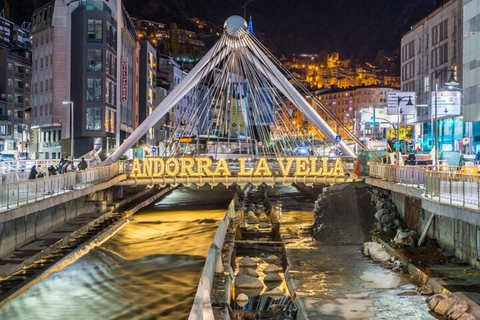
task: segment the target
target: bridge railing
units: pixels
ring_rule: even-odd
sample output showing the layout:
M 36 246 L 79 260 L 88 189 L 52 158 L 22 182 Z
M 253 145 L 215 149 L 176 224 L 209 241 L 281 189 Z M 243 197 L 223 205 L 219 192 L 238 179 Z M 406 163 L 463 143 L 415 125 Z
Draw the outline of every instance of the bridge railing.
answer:
M 93 184 L 110 179 L 119 173 L 119 164 L 115 163 L 109 166 L 85 169 L 87 170 L 55 175 L 31 180 L 24 180 L 11 183 L 0 184 L 0 210 L 9 209 L 18 206 L 31 203 L 51 197 L 55 195 L 62 194 L 77 189 L 82 189 Z
M 429 166 L 403 166 L 375 163 L 369 163 L 370 175 L 372 177 L 396 183 L 404 184 L 423 189 L 425 190 L 424 196 L 430 199 L 476 210 L 480 210 L 480 177 L 477 173 L 470 170 L 471 174 L 467 174 L 464 168 L 444 166 L 440 167 L 440 171 L 435 171 Z

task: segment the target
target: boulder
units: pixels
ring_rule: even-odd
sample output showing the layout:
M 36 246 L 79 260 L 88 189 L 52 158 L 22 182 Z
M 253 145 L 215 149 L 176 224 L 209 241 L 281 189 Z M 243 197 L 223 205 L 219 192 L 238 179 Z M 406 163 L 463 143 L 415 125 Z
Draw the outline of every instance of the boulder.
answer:
M 270 273 L 278 273 L 280 270 L 278 266 L 274 264 L 269 264 L 263 271 L 263 273 L 267 274 Z
M 459 318 L 467 311 L 469 307 L 468 303 L 464 300 L 458 300 L 456 304 L 447 312 L 448 319 L 455 320 Z
M 270 224 L 266 222 L 260 222 L 258 226 L 261 230 L 262 229 L 269 228 L 270 226 Z
M 257 263 L 251 258 L 249 256 L 245 256 L 244 258 L 239 261 L 239 266 L 245 268 L 251 268 L 255 269 L 257 267 Z
M 476 320 L 475 316 L 471 315 L 473 314 L 468 313 L 464 313 L 461 317 L 458 318 L 458 320 Z
M 259 222 L 257 217 L 253 214 L 248 214 L 246 219 L 247 221 L 247 223 L 252 224 L 258 224 Z
M 264 213 L 261 213 L 259 219 L 260 222 L 270 222 L 270 220 L 268 216 Z
M 274 255 L 272 255 L 268 256 L 265 260 L 265 262 L 269 263 L 270 264 L 281 265 L 281 260 L 278 256 Z
M 381 221 L 381 222 L 385 224 L 389 224 L 393 222 L 395 219 L 395 213 L 388 213 L 383 215 L 382 214 Z
M 266 277 L 264 278 L 264 282 L 281 282 L 282 280 L 281 276 L 277 273 L 267 273 Z
M 377 262 L 384 262 L 390 259 L 392 257 L 381 247 L 380 249 L 376 247 L 372 248 L 370 248 L 369 252 L 371 259 Z
M 248 303 L 248 296 L 246 294 L 242 293 L 240 293 L 235 300 L 238 306 L 243 307 Z
M 431 296 L 426 299 L 427 304 L 428 302 L 428 307 L 433 311 L 438 303 L 440 301 L 448 298 L 448 295 L 444 294 L 436 294 L 432 296 Z
M 235 286 L 236 288 L 245 289 L 259 289 L 263 288 L 263 283 L 257 278 L 252 276 L 246 275 L 238 275 L 235 280 Z
M 264 293 L 264 296 L 272 298 L 273 300 L 277 300 L 282 298 L 284 296 L 284 292 L 279 288 L 278 287 Z
M 258 278 L 259 276 L 256 270 L 251 268 L 245 267 L 240 268 L 238 275 L 247 275 L 251 276 L 256 277 Z
M 384 209 L 380 209 L 378 210 L 377 210 L 374 216 L 377 221 L 381 221 L 382 216 L 388 213 L 388 210 Z
M 382 249 L 382 246 L 376 242 L 365 242 L 364 245 L 364 251 L 363 251 L 365 256 L 369 256 L 370 254 L 370 249 L 373 248 Z
M 382 209 L 385 205 L 385 202 L 382 200 L 380 200 L 376 202 L 375 209 L 378 210 Z
M 454 298 L 448 298 L 446 299 L 440 300 L 435 307 L 433 311 L 438 314 L 442 315 L 442 316 L 448 312 L 457 302 L 458 301 Z

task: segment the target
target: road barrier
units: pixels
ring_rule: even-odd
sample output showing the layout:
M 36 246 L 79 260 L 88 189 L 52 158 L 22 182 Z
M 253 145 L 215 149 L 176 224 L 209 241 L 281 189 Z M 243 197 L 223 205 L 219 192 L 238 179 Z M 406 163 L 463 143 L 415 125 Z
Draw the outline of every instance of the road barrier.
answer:
M 424 196 L 430 199 L 480 211 L 480 178 L 477 172 L 468 167 L 441 166 L 438 171 L 432 170 L 432 166 L 402 166 L 387 164 L 373 163 L 369 163 L 369 176 L 380 179 L 409 186 L 420 188 L 425 190 Z M 465 172 L 470 172 L 470 174 L 464 173 Z
M 0 184 L 0 210 L 9 209 L 13 207 L 31 203 L 74 190 L 82 189 L 90 185 L 110 179 L 119 173 L 119 164 L 115 163 L 109 166 L 89 168 L 85 170 L 50 176 L 29 180 L 24 180 L 11 183 Z

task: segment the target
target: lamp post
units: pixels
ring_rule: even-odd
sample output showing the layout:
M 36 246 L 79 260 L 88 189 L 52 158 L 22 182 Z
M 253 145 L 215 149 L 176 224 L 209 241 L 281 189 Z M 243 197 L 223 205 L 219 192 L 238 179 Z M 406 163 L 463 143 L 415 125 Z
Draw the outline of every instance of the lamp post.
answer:
M 70 105 L 71 124 L 71 134 L 70 132 L 71 138 L 71 159 L 73 162 L 74 158 L 74 111 L 73 113 L 74 107 L 74 102 L 72 101 L 63 101 L 62 104 L 65 105 Z
M 435 101 L 434 120 L 433 124 L 434 138 L 434 170 L 438 169 L 438 126 L 437 122 L 438 120 L 437 116 L 438 116 L 437 110 L 438 98 L 438 79 L 442 73 L 447 72 L 451 72 L 449 80 L 445 84 L 449 86 L 454 87 L 458 86 L 460 84 L 455 80 L 454 73 L 454 69 L 444 69 L 442 70 L 435 70 L 434 76 L 436 80 L 435 87 Z
M 405 106 L 413 106 L 413 104 L 411 100 L 411 95 L 407 96 L 397 97 L 397 128 L 396 132 L 397 140 L 397 162 L 399 166 L 400 164 L 400 155 L 401 157 L 400 148 L 400 126 L 401 128 L 400 121 L 400 114 L 404 112 L 400 108 L 400 103 L 403 99 L 408 97 L 408 101 Z M 405 133 L 406 135 L 406 131 L 405 129 Z

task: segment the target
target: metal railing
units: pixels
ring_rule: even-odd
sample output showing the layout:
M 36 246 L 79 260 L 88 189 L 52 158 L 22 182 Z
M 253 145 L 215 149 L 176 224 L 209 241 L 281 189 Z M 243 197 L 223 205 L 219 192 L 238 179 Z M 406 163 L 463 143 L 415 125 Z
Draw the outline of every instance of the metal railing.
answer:
M 369 163 L 370 177 L 372 177 L 409 186 L 420 188 L 425 190 L 424 196 L 430 199 L 454 205 L 477 210 L 480 210 L 480 177 L 478 174 L 478 168 L 474 166 L 463 166 L 459 167 L 453 166 L 440 166 L 438 171 L 432 170 L 432 166 L 400 166 L 387 164 L 373 163 Z
M 221 252 L 223 245 L 227 229 L 232 218 L 235 217 L 235 197 L 230 203 L 228 207 L 227 212 L 223 220 L 219 224 L 207 257 L 199 283 L 192 308 L 188 319 L 193 320 L 212 319 L 213 315 L 210 298 L 210 294 L 212 289 L 215 272 L 223 272 L 223 267 L 222 256 Z M 217 270 L 217 268 L 221 268 L 222 270 Z
M 74 190 L 83 189 L 96 183 L 110 179 L 119 173 L 118 168 L 118 162 L 108 166 L 91 168 L 85 170 L 39 178 L 30 180 L 26 180 L 3 184 L 0 185 L 0 210 L 4 210 L 42 200 L 56 195 L 65 193 Z

